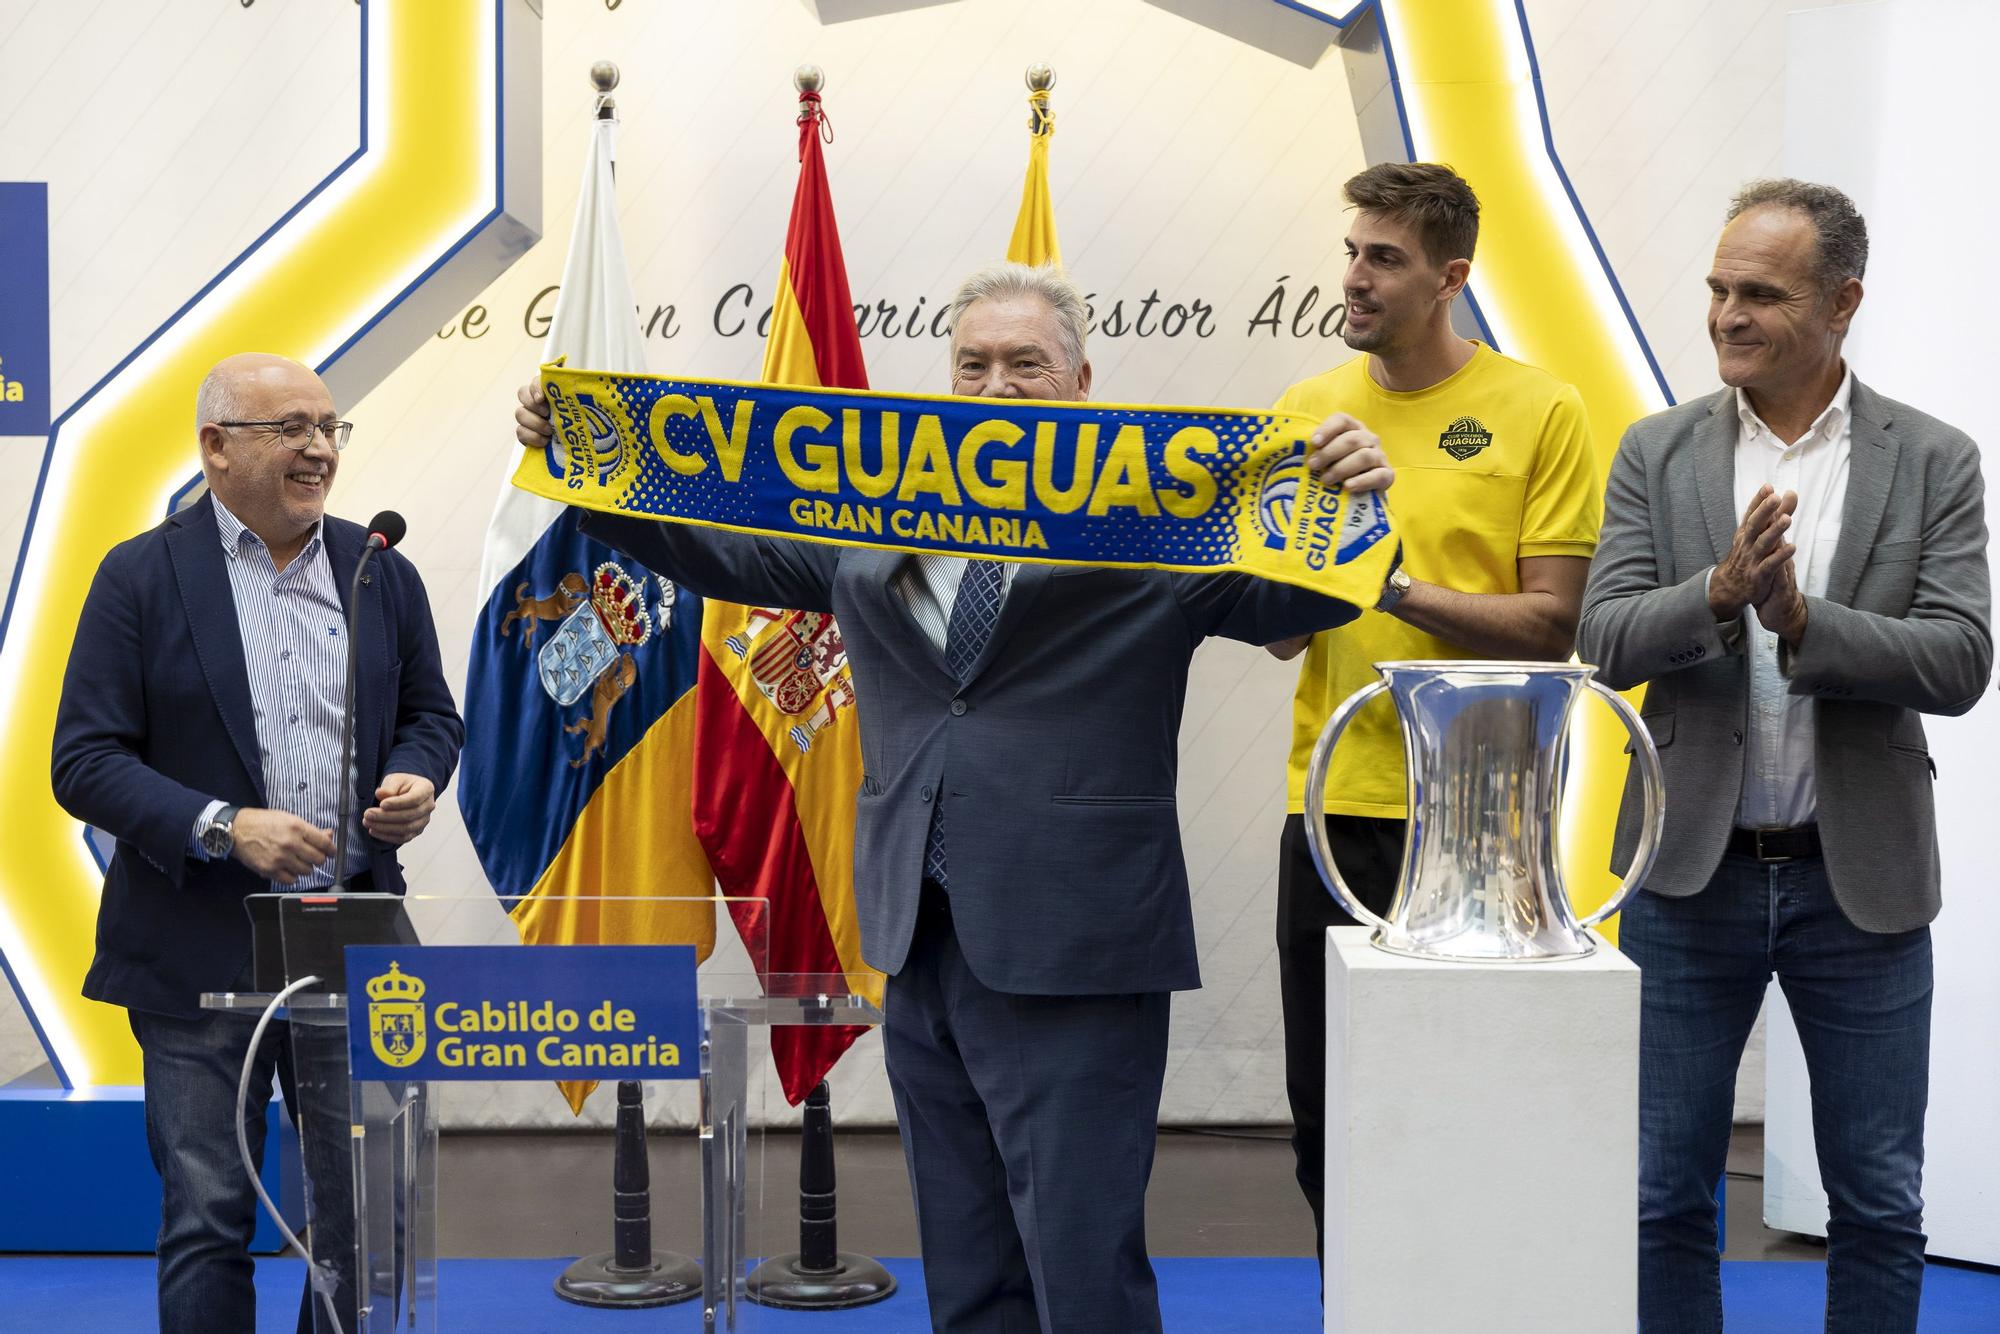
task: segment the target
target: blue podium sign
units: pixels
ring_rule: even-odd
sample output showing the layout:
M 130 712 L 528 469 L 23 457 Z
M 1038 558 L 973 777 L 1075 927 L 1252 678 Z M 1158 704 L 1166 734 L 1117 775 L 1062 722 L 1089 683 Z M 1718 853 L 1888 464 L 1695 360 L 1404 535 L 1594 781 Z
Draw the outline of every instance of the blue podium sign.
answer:
M 348 946 L 350 1068 L 356 1080 L 498 1080 L 691 1079 L 699 1076 L 696 958 L 693 946 Z
M 50 426 L 50 331 L 47 184 L 40 182 L 0 182 L 0 436 L 42 436 Z

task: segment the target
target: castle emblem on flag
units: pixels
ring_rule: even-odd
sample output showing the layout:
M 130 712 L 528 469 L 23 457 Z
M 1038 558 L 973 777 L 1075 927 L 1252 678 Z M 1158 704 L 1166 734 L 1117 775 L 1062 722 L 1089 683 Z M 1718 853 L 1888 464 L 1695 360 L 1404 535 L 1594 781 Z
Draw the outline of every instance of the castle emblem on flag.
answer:
M 401 973 L 398 963 L 391 962 L 389 972 L 367 980 L 366 989 L 369 998 L 368 1013 L 371 1048 L 380 1060 L 392 1067 L 408 1067 L 422 1058 L 427 1041 L 425 1011 L 422 1000 L 426 987 L 421 979 Z
M 761 693 L 786 715 L 803 719 L 789 729 L 789 737 L 801 752 L 809 752 L 815 735 L 834 721 L 839 710 L 854 704 L 855 695 L 842 638 L 835 618 L 826 613 L 751 607 L 745 628 L 724 641 L 739 660 L 748 659 L 751 679 Z
M 672 583 L 655 575 L 663 598 L 654 610 L 647 607 L 645 580 L 635 577 L 614 561 L 605 561 L 586 579 L 579 571 L 564 575 L 554 592 L 536 598 L 526 582 L 517 588 L 515 609 L 501 622 L 500 633 L 507 637 L 516 619 L 525 625 L 521 643 L 530 645 L 541 620 L 559 620 L 559 625 L 537 655 L 538 676 L 545 692 L 564 709 L 590 695 L 590 713 L 565 727 L 565 734 L 585 736 L 584 751 L 570 762 L 575 769 L 606 745 L 609 719 L 616 704 L 638 679 L 638 668 L 631 651 L 645 645 L 654 634 L 656 613 L 662 629 L 671 622 L 674 594 Z

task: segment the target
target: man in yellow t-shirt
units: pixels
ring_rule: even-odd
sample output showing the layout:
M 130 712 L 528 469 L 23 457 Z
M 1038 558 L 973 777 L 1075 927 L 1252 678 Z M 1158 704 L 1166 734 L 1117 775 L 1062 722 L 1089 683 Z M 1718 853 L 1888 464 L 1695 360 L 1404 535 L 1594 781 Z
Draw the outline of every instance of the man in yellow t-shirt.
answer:
M 1312 749 L 1335 707 L 1377 675 L 1371 664 L 1382 660 L 1461 658 L 1564 659 L 1571 655 L 1588 566 L 1598 538 L 1602 490 L 1583 407 L 1575 388 L 1452 331 L 1451 307 L 1465 285 L 1477 235 L 1479 202 L 1466 181 L 1439 164 L 1384 163 L 1349 179 L 1343 193 L 1355 212 L 1346 240 L 1344 340 L 1361 355 L 1287 390 L 1277 407 L 1321 419 L 1337 410 L 1368 422 L 1398 474 L 1392 508 L 1404 555 L 1375 608 L 1342 628 L 1268 646 L 1282 660 L 1306 653 L 1297 688 L 1279 883 L 1278 943 L 1297 1172 L 1323 1240 L 1325 928 L 1352 924 L 1317 876 L 1304 831 L 1305 775 Z M 1365 905 L 1384 913 L 1395 888 L 1404 849 L 1406 786 L 1402 739 L 1393 703 L 1378 697 L 1348 727 L 1331 765 L 1324 814 L 1334 860 Z

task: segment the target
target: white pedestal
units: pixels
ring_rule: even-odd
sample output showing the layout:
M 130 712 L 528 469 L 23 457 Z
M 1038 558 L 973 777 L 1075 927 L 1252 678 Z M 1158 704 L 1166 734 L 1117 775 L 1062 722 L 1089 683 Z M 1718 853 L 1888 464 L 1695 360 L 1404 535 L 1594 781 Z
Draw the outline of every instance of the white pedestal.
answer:
M 1333 928 L 1328 933 L 1325 1331 L 1329 1334 L 1595 1334 L 1635 1328 L 1639 970 L 1608 944 L 1587 960 L 1515 965 L 1441 963 L 1406 959 L 1372 948 L 1365 928 Z

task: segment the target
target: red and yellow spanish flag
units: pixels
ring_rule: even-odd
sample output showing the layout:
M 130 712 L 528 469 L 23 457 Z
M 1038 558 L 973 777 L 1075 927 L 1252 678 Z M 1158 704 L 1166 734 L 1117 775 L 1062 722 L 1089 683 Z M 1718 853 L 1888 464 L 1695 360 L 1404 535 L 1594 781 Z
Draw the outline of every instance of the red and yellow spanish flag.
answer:
M 743 606 L 710 600 L 705 606 L 696 705 L 694 824 L 725 895 L 762 900 L 761 915 L 738 905 L 731 908 L 762 975 L 842 974 L 850 987 L 880 1004 L 884 978 L 862 961 L 853 887 L 853 824 L 861 767 L 852 681 L 838 627 L 829 615 Z M 864 389 L 868 386 L 822 153 L 820 96 L 809 90 L 799 96 L 799 176 L 760 379 L 768 383 Z M 771 1029 L 774 1060 L 788 1101 L 799 1104 L 865 1028 L 845 1026 L 776 1026 Z

